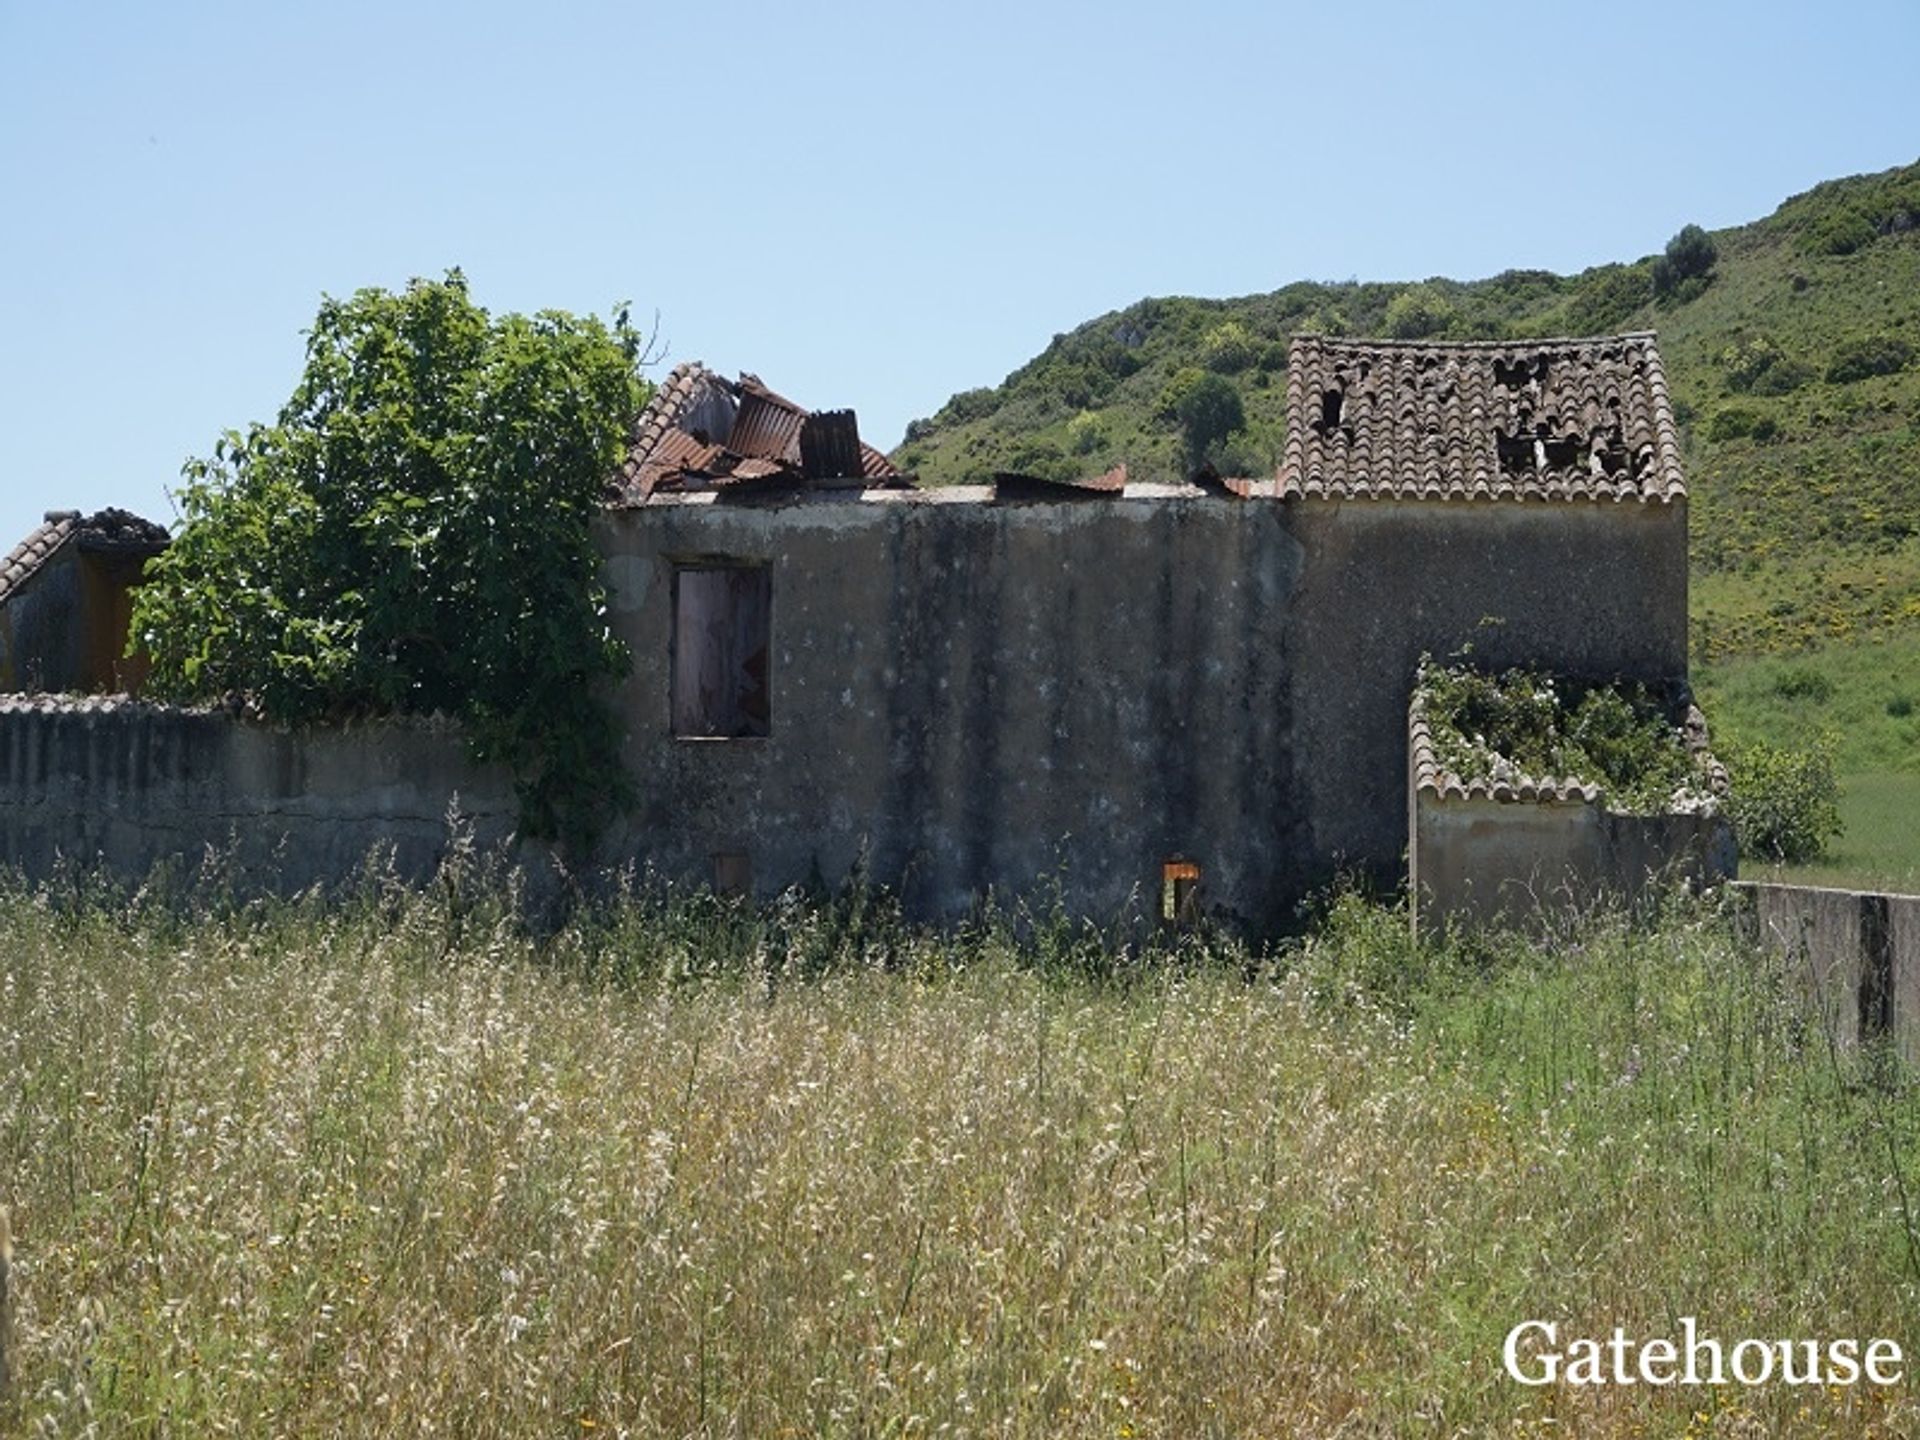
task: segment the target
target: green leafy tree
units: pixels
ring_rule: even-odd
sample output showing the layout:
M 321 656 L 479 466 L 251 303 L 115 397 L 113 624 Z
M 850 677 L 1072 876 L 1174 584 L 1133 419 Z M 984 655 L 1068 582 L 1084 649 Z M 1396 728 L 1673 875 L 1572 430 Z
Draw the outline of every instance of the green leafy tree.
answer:
M 1394 296 L 1385 309 L 1385 322 L 1389 334 L 1396 339 L 1418 339 L 1436 335 L 1448 329 L 1456 317 L 1456 310 L 1448 298 L 1432 285 L 1423 283 L 1406 287 Z
M 1705 230 L 1696 224 L 1687 224 L 1669 240 L 1662 255 L 1654 260 L 1651 273 L 1654 290 L 1659 297 L 1679 301 L 1688 300 L 1699 294 L 1708 285 L 1717 257 L 1717 247 Z
M 515 773 L 524 833 L 586 842 L 629 794 L 608 692 L 629 661 L 608 627 L 599 558 L 588 531 L 647 389 L 638 372 L 643 347 L 623 308 L 609 324 L 554 311 L 493 317 L 472 302 L 458 269 L 439 282 L 413 281 L 399 294 L 373 289 L 322 303 L 308 339 L 305 372 L 276 422 L 226 434 L 211 456 L 185 466 L 178 533 L 137 594 L 132 633 L 154 662 L 150 690 L 174 701 L 237 700 L 260 716 L 293 723 L 353 716 L 441 712 L 462 720 L 475 760 L 504 762 Z
M 1174 402 L 1175 417 L 1180 424 L 1189 468 L 1198 468 L 1218 444 L 1245 426 L 1244 406 L 1238 390 L 1232 382 L 1214 372 L 1200 372 L 1198 378 L 1184 387 Z

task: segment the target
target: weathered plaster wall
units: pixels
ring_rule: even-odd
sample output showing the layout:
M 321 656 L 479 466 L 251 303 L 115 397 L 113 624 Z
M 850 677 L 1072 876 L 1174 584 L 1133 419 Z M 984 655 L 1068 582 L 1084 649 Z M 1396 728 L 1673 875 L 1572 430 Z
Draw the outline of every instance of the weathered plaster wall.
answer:
M 1716 882 L 1732 875 L 1737 858 L 1730 824 L 1719 814 L 1626 815 L 1586 801 L 1503 801 L 1483 796 L 1438 796 L 1415 787 L 1412 792 L 1413 815 L 1410 878 L 1421 926 L 1500 919 L 1524 923 L 1547 910 L 1638 900 L 1654 881 Z
M 137 687 L 146 677 L 146 661 L 124 659 L 134 589 L 141 575 L 143 556 L 89 551 L 69 542 L 47 559 L 37 571 L 9 592 L 0 607 L 0 692 L 90 693 Z
M 391 724 L 296 732 L 247 724 L 222 714 L 171 711 L 124 701 L 13 700 L 0 701 L 0 861 L 44 876 L 62 856 L 137 877 L 161 862 L 196 867 L 210 848 L 228 856 L 238 875 L 268 888 L 289 889 L 350 877 L 376 845 L 392 845 L 399 870 L 415 877 L 429 874 L 445 849 L 448 805 L 456 795 L 482 843 L 497 843 L 509 833 L 515 811 L 508 777 L 466 765 L 458 737 L 444 726 Z
M 1289 747 L 1289 656 L 1277 621 L 1299 581 L 1300 554 L 1280 507 L 1203 498 L 1104 500 L 998 506 L 969 491 L 896 499 L 818 499 L 771 508 L 689 502 L 610 514 L 604 532 L 617 628 L 635 652 L 635 672 L 623 703 L 632 728 L 628 754 L 643 800 L 622 844 L 668 872 L 708 878 L 715 853 L 744 853 L 762 894 L 810 877 L 841 881 L 861 857 L 919 913 L 961 915 L 984 888 L 1027 895 L 1063 868 L 1074 908 L 1106 916 L 1158 888 L 1161 862 L 1177 854 L 1200 862 L 1208 901 L 1254 925 L 1271 924 L 1303 858 Z M 678 740 L 670 734 L 668 667 L 672 564 L 716 556 L 771 565 L 771 731 L 764 739 Z
M 1397 883 L 1408 838 L 1406 709 L 1416 665 L 1423 651 L 1443 659 L 1469 644 L 1477 666 L 1543 665 L 1563 674 L 1664 683 L 1687 675 L 1685 505 L 1602 502 L 1523 503 L 1327 501 L 1292 506 L 1292 529 L 1301 547 L 1306 582 L 1284 616 L 1285 648 L 1291 657 L 1298 800 L 1311 827 L 1310 853 L 1366 871 L 1383 884 Z
M 1745 881 L 1734 888 L 1744 901 L 1750 934 L 1755 941 L 1786 956 L 1791 971 L 1814 997 L 1837 1043 L 1850 1048 L 1863 1040 L 1888 1034 L 1905 1060 L 1920 1063 L 1920 897 Z
M 1157 886 L 1160 863 L 1177 855 L 1201 864 L 1203 905 L 1261 930 L 1286 925 L 1299 898 L 1347 865 L 1397 884 L 1407 843 L 1405 714 L 1417 657 L 1472 642 L 1480 659 L 1666 682 L 1685 677 L 1685 516 L 1681 506 L 1234 501 L 1191 493 L 999 506 L 974 490 L 880 498 L 817 498 L 768 508 L 694 500 L 610 514 L 603 527 L 618 628 L 635 653 L 629 756 L 646 799 L 623 844 L 674 874 L 710 876 L 715 854 L 745 854 L 762 893 L 811 875 L 838 881 L 861 853 L 923 913 L 957 914 L 983 889 L 1027 893 L 1063 867 L 1074 908 L 1105 916 Z M 772 733 L 764 739 L 685 742 L 669 734 L 667 669 L 672 565 L 718 557 L 769 564 L 773 575 Z
M 1416 659 L 1472 642 L 1480 660 L 1667 681 L 1685 676 L 1685 511 L 1656 504 L 1243 501 L 1144 486 L 1121 497 L 997 505 L 982 491 L 825 493 L 760 504 L 693 496 L 605 514 L 599 525 L 616 629 L 633 649 L 634 675 L 618 696 L 640 806 L 609 836 L 600 859 L 771 893 L 812 878 L 839 884 L 861 860 L 927 918 L 963 915 L 985 890 L 1026 897 L 1060 879 L 1071 909 L 1103 918 L 1153 909 L 1165 860 L 1198 862 L 1202 907 L 1257 932 L 1290 925 L 1297 900 L 1349 864 L 1397 884 L 1408 842 L 1406 713 Z M 506 834 L 514 810 L 505 776 L 472 776 L 451 736 L 395 727 L 293 736 L 212 717 L 95 708 L 54 714 L 0 709 L 0 858 L 44 871 L 53 853 L 101 854 L 123 872 L 229 840 L 264 866 L 282 836 L 294 883 L 349 873 L 371 843 L 393 841 L 416 870 L 439 854 L 446 803 L 456 789 L 491 837 Z M 717 559 L 765 566 L 770 581 L 769 734 L 737 739 L 676 739 L 670 716 L 673 567 Z
M 0 691 L 67 691 L 84 689 L 87 664 L 86 590 L 78 549 L 70 543 L 46 560 L 39 570 L 10 592 L 0 610 Z

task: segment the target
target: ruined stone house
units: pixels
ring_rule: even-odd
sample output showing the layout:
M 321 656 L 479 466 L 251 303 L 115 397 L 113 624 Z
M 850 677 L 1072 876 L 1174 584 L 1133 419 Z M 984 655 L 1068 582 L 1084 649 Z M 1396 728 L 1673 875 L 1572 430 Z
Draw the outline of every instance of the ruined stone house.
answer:
M 168 537 L 164 528 L 123 510 L 107 508 L 85 517 L 75 510 L 46 512 L 43 524 L 25 538 L 0 563 L 0 691 L 108 692 L 137 690 L 145 672 L 139 662 L 125 659 L 133 590 L 146 560 L 164 549 Z
M 1440 345 L 1298 337 L 1290 349 L 1287 450 L 1276 477 L 1241 483 L 1136 484 L 1120 470 L 1076 486 L 1005 475 L 976 486 L 921 490 L 859 438 L 851 412 L 809 413 L 748 376 L 730 382 L 695 364 L 674 370 L 644 416 L 599 528 L 616 628 L 635 660 L 620 702 L 640 805 L 607 839 L 604 859 L 762 895 L 811 880 L 839 884 L 860 868 L 926 917 L 961 916 L 989 892 L 1008 898 L 1055 886 L 1073 910 L 1106 918 L 1168 897 L 1258 933 L 1287 927 L 1301 898 L 1345 868 L 1397 884 L 1408 842 L 1408 700 L 1418 658 L 1471 648 L 1478 661 L 1684 688 L 1687 672 L 1686 495 L 1671 404 L 1651 335 L 1599 339 Z M 431 839 L 456 775 L 413 760 L 360 781 L 285 756 L 248 760 L 259 843 L 302 830 L 333 837 L 299 853 L 332 856 L 368 834 Z M 184 781 L 144 799 L 105 761 L 79 759 L 61 794 L 113 789 L 120 864 L 181 843 L 180 807 L 216 806 Z M 70 801 L 9 853 L 104 847 Z M 511 815 L 498 782 L 467 776 L 462 798 L 503 829 Z M 222 740 L 200 737 L 198 759 L 149 757 L 147 773 L 219 768 Z M 307 796 L 328 786 L 357 795 L 354 828 Z M 21 797 L 23 762 L 0 724 L 0 768 Z M 173 806 L 169 839 L 139 818 L 148 803 Z M 236 797 L 228 785 L 217 810 L 231 826 Z

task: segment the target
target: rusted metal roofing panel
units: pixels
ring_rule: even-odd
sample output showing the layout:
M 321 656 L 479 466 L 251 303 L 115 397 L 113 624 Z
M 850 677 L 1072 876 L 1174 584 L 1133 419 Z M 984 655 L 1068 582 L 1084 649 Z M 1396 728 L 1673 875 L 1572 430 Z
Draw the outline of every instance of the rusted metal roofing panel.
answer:
M 739 393 L 740 404 L 725 445 L 736 455 L 760 459 L 800 462 L 799 438 L 804 412 L 759 387 L 750 388 L 743 384 Z
M 1054 501 L 1118 496 L 1123 493 L 1127 477 L 1126 465 L 1122 463 L 1098 476 L 1068 480 L 1003 472 L 993 476 L 994 497 L 995 501 Z
M 804 418 L 799 434 L 802 469 L 809 480 L 863 478 L 864 470 L 855 412 L 848 410 L 816 411 Z
M 610 504 L 642 504 L 656 492 L 839 480 L 868 480 L 889 488 L 910 488 L 911 482 L 883 454 L 860 441 L 852 411 L 828 413 L 814 420 L 818 451 L 811 471 L 803 455 L 802 435 L 809 423 L 809 412 L 766 387 L 757 376 L 746 373 L 732 383 L 692 362 L 675 367 L 637 423 L 628 455 L 610 488 Z

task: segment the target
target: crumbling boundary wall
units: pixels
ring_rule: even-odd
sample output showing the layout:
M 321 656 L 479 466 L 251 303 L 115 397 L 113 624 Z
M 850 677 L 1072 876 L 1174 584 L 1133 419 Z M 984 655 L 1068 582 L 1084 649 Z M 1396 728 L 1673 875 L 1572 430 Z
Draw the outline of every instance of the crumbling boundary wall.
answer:
M 508 775 L 468 764 L 459 733 L 446 723 L 385 723 L 295 730 L 254 724 L 223 713 L 169 709 L 117 698 L 0 697 L 0 862 L 43 878 L 63 860 L 138 879 L 159 865 L 195 870 L 211 852 L 247 888 L 289 891 L 350 878 L 376 848 L 390 847 L 399 873 L 415 879 L 432 873 L 447 846 L 449 804 L 456 803 L 482 846 L 506 841 L 517 813 Z
M 1734 887 L 1751 941 L 1786 957 L 1790 972 L 1808 987 L 1836 1042 L 1847 1049 L 1886 1036 L 1907 1061 L 1920 1063 L 1920 896 L 1760 882 L 1740 882 Z

